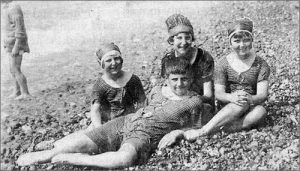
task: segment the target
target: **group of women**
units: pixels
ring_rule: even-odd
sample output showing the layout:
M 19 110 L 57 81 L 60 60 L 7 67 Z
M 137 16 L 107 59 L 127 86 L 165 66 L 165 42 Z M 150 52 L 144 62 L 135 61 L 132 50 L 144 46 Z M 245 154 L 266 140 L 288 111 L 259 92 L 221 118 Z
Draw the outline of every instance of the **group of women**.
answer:
M 228 28 L 228 39 L 233 52 L 221 58 L 217 63 L 206 50 L 193 46 L 195 38 L 192 24 L 187 17 L 180 14 L 175 14 L 167 17 L 166 24 L 169 35 L 168 42 L 171 48 L 165 54 L 161 62 L 161 75 L 164 82 L 154 87 L 146 99 L 140 79 L 131 72 L 122 70 L 123 59 L 120 49 L 113 43 L 104 44 L 96 53 L 97 59 L 104 74 L 95 82 L 92 93 L 91 118 L 92 122 L 90 127 L 86 130 L 71 134 L 55 142 L 53 149 L 24 154 L 20 156 L 16 162 L 21 166 L 47 162 L 64 162 L 76 165 L 96 166 L 103 168 L 115 168 L 126 167 L 146 161 L 156 148 L 164 148 L 173 144 L 179 138 L 191 140 L 213 133 L 221 129 L 236 131 L 254 126 L 260 123 L 267 113 L 262 103 L 267 99 L 268 91 L 268 79 L 270 72 L 269 67 L 265 60 L 255 54 L 253 47 L 253 23 L 248 17 L 236 21 Z

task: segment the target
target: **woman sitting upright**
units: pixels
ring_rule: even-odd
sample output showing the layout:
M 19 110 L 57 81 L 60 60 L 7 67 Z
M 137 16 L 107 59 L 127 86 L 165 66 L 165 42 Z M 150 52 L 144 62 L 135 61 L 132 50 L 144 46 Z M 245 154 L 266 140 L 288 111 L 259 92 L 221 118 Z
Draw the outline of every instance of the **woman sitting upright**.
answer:
M 130 113 L 134 113 L 139 108 L 143 106 L 146 98 L 141 81 L 138 77 L 130 72 L 122 70 L 123 63 L 123 59 L 119 47 L 113 43 L 106 43 L 96 52 L 97 60 L 101 68 L 102 68 L 103 74 L 95 83 L 92 90 L 91 101 L 92 101 L 91 110 L 91 119 L 92 123 L 89 129 L 93 127 L 97 127 L 108 121 L 117 117 L 124 116 Z
M 229 41 L 233 52 L 218 61 L 215 72 L 215 94 L 219 104 L 222 108 L 208 123 L 198 130 L 191 130 L 185 133 L 185 137 L 191 141 L 197 137 L 209 134 L 219 130 L 220 127 L 225 126 L 224 128 L 231 132 L 252 127 L 260 123 L 266 116 L 267 112 L 263 105 L 263 103 L 267 100 L 268 94 L 268 78 L 270 74 L 270 67 L 264 59 L 256 55 L 253 49 L 253 22 L 247 18 L 238 20 L 228 29 Z

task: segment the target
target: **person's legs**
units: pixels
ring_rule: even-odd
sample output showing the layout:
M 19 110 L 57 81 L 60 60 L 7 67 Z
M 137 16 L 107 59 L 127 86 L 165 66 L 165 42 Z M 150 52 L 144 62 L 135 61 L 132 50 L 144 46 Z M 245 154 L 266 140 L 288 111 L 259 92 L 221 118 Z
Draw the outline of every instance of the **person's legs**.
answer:
M 121 138 L 119 133 L 124 124 L 125 117 L 119 117 L 114 119 L 99 127 L 93 129 L 89 131 L 79 131 L 75 133 L 69 135 L 59 140 L 54 143 L 54 147 L 52 150 L 48 150 L 37 152 L 30 153 L 22 155 L 17 161 L 17 164 L 22 165 L 20 166 L 26 165 L 30 165 L 34 163 L 39 163 L 48 162 L 55 156 L 62 153 L 99 153 L 103 152 L 112 151 L 116 151 L 119 147 L 121 143 Z M 75 154 L 78 155 L 82 155 L 84 154 Z M 83 156 L 89 156 L 86 154 Z
M 240 106 L 233 103 L 229 103 L 218 112 L 208 123 L 201 128 L 201 134 L 200 136 L 209 134 L 210 133 L 217 131 L 220 127 L 236 119 L 242 115 L 249 107 L 250 106 Z
M 252 126 L 259 124 L 265 118 L 267 113 L 266 109 L 262 106 L 260 105 L 258 105 L 251 109 L 249 113 L 248 113 L 244 116 L 241 118 L 236 120 L 231 124 L 226 127 L 226 131 L 230 132 L 234 132 L 239 131 L 243 129 L 247 129 L 251 127 Z
M 114 152 L 112 151 L 96 155 L 88 155 L 80 153 L 72 154 L 60 154 L 55 156 L 52 160 L 53 163 L 58 162 L 65 162 L 69 164 L 79 165 L 90 166 L 96 166 L 96 167 L 112 169 L 117 168 L 122 168 L 131 166 L 134 163 L 138 156 L 137 152 L 132 144 L 128 143 L 124 143 L 120 148 L 119 150 Z
M 54 143 L 54 148 L 50 150 L 28 153 L 20 156 L 16 162 L 17 164 L 21 166 L 30 165 L 36 163 L 41 163 L 48 162 L 56 155 L 62 153 L 94 153 L 98 152 L 98 147 L 89 137 L 84 134 L 80 133 L 73 133 L 59 140 Z
M 16 80 L 15 67 L 14 57 L 11 56 L 11 53 L 7 53 L 9 60 L 9 66 L 10 72 L 14 82 L 15 82 L 13 93 L 8 97 L 13 98 L 14 98 L 20 95 L 21 95 L 20 87 L 18 81 Z
M 13 93 L 8 97 L 11 98 L 15 98 L 21 95 L 20 87 L 18 83 L 15 78 L 12 79 L 16 80 L 14 81 L 15 83 L 15 87 L 14 85 Z
M 28 90 L 27 82 L 26 78 L 22 72 L 21 71 L 22 57 L 23 59 L 22 55 L 18 55 L 14 57 L 10 55 L 10 70 L 13 77 L 16 81 L 17 82 L 16 85 L 15 90 L 16 88 L 16 93 L 17 93 L 21 92 L 21 96 L 18 97 L 18 99 L 29 97 L 30 97 L 30 94 Z

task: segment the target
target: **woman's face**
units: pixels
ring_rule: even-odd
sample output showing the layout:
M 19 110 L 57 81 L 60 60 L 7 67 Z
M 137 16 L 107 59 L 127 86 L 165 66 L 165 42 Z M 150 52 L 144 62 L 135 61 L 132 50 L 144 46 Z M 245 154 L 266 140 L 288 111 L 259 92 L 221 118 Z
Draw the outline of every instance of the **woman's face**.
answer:
M 103 56 L 102 66 L 105 72 L 111 74 L 117 74 L 121 71 L 122 67 L 122 60 L 120 52 L 114 50 L 107 53 Z
M 192 43 L 192 35 L 189 33 L 180 33 L 176 35 L 173 38 L 173 46 L 175 51 L 180 54 L 185 54 L 190 50 Z
M 230 39 L 231 47 L 236 53 L 239 57 L 245 57 L 249 56 L 250 53 L 251 55 L 252 44 L 253 40 L 251 36 L 246 34 L 236 34 Z
M 185 94 L 187 93 L 191 83 L 191 79 L 189 75 L 187 74 L 170 74 L 167 79 L 167 84 L 170 88 L 172 92 L 179 96 L 187 95 Z

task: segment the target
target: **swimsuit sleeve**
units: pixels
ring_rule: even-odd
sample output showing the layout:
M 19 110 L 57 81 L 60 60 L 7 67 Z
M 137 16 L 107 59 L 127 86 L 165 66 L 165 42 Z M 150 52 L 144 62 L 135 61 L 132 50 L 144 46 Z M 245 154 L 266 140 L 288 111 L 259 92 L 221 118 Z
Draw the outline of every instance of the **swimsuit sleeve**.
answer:
M 261 66 L 262 65 L 258 75 L 258 79 L 257 82 L 259 82 L 264 80 L 268 80 L 268 79 L 270 75 L 270 68 L 266 61 L 262 60 Z
M 91 98 L 91 102 L 92 104 L 97 103 L 101 104 L 100 103 L 101 99 L 104 99 L 104 89 L 103 84 L 100 80 L 99 78 L 94 85 L 92 89 Z
M 214 73 L 214 78 L 215 78 L 214 80 L 215 84 L 225 85 L 226 83 L 226 72 L 225 67 L 226 69 L 226 64 L 225 62 L 226 58 L 224 58 L 219 61 L 217 63 Z

